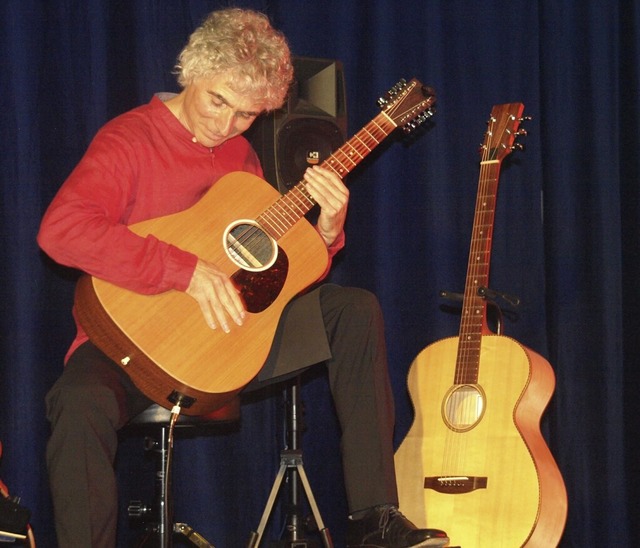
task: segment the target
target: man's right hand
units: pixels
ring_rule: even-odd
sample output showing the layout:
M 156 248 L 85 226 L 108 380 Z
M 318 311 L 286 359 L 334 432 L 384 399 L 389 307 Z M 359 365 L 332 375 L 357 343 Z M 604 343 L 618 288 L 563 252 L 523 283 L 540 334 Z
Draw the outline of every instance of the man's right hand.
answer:
M 222 272 L 213 264 L 199 259 L 186 293 L 198 302 L 206 322 L 210 328 L 216 329 L 219 325 L 226 334 L 230 332 L 230 320 L 241 326 L 246 314 L 239 292 L 227 275 Z

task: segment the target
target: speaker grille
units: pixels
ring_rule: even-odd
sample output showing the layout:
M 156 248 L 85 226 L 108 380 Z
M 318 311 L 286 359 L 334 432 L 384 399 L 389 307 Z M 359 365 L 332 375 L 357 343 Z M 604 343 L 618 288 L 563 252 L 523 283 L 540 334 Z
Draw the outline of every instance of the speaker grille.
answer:
M 295 79 L 284 107 L 256 120 L 246 135 L 256 151 L 262 163 L 265 179 L 283 194 L 301 181 L 307 167 L 320 164 L 346 141 L 346 104 L 342 64 L 337 60 L 293 57 Z
M 340 128 L 333 122 L 325 119 L 301 117 L 288 121 L 280 130 L 277 137 L 277 149 L 279 153 L 277 157 L 277 170 L 279 182 L 288 190 L 302 180 L 305 171 L 308 167 L 320 164 L 329 157 L 331 153 L 341 146 L 344 142 L 344 137 Z

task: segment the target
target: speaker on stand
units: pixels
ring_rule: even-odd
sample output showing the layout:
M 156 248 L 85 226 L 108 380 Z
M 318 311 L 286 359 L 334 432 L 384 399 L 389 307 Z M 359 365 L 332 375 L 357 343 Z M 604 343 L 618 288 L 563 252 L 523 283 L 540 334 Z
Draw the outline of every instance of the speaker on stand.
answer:
M 308 167 L 321 164 L 346 141 L 347 119 L 344 76 L 342 64 L 336 60 L 301 57 L 293 57 L 294 79 L 286 102 L 282 108 L 260 117 L 245 134 L 260 158 L 266 180 L 283 195 L 301 181 Z M 287 410 L 286 431 L 287 443 L 281 454 L 281 465 L 258 528 L 251 532 L 248 548 L 258 547 L 275 502 L 281 483 L 286 480 L 289 492 L 285 504 L 286 522 L 284 537 L 269 545 L 274 547 L 303 548 L 318 546 L 314 540 L 307 538 L 308 529 L 315 529 L 326 548 L 334 547 L 328 530 L 324 525 L 304 470 L 301 445 L 302 433 L 299 427 L 301 420 L 300 377 L 285 390 L 284 401 Z M 306 519 L 301 515 L 303 488 L 314 516 Z
M 263 167 L 265 179 L 283 194 L 302 180 L 304 172 L 308 167 L 320 164 L 346 141 L 347 127 L 347 115 L 344 76 L 342 64 L 336 60 L 302 57 L 293 57 L 294 79 L 287 101 L 282 108 L 260 117 L 245 134 L 258 154 Z

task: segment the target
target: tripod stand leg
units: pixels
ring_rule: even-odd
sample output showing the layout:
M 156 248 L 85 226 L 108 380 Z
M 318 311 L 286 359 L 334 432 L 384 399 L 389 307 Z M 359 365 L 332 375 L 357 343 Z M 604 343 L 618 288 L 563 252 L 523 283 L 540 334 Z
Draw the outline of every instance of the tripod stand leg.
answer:
M 312 492 L 311 487 L 302 463 L 298 463 L 296 466 L 299 476 L 303 484 L 308 500 L 310 506 L 319 531 L 321 534 L 326 548 L 333 548 L 332 540 L 329 531 L 325 526 L 322 519 L 316 502 Z
M 251 532 L 247 548 L 253 548 L 257 547 L 265 530 L 268 519 L 272 510 L 281 484 L 287 469 L 287 463 L 282 463 L 279 470 L 273 485 L 264 511 L 260 522 L 257 531 Z

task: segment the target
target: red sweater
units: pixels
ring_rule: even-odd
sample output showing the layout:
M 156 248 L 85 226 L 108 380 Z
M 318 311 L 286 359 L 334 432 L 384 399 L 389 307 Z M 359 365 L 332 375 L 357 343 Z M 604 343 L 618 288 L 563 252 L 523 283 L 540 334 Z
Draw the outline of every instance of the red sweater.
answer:
M 61 264 L 79 269 L 91 275 L 143 294 L 153 294 L 173 289 L 183 291 L 188 287 L 198 258 L 194 255 L 150 236 L 142 237 L 130 231 L 127 225 L 185 210 L 198 201 L 219 178 L 232 171 L 244 171 L 263 176 L 257 156 L 245 138 L 241 136 L 231 139 L 215 149 L 209 149 L 192 141 L 192 137 L 157 96 L 149 102 L 110 121 L 96 135 L 84 156 L 60 189 L 44 215 L 38 236 L 38 243 L 48 255 Z M 67 357 L 88 338 L 76 319 L 78 333 L 68 352 Z M 343 234 L 329 249 L 330 256 L 334 255 L 344 244 Z

